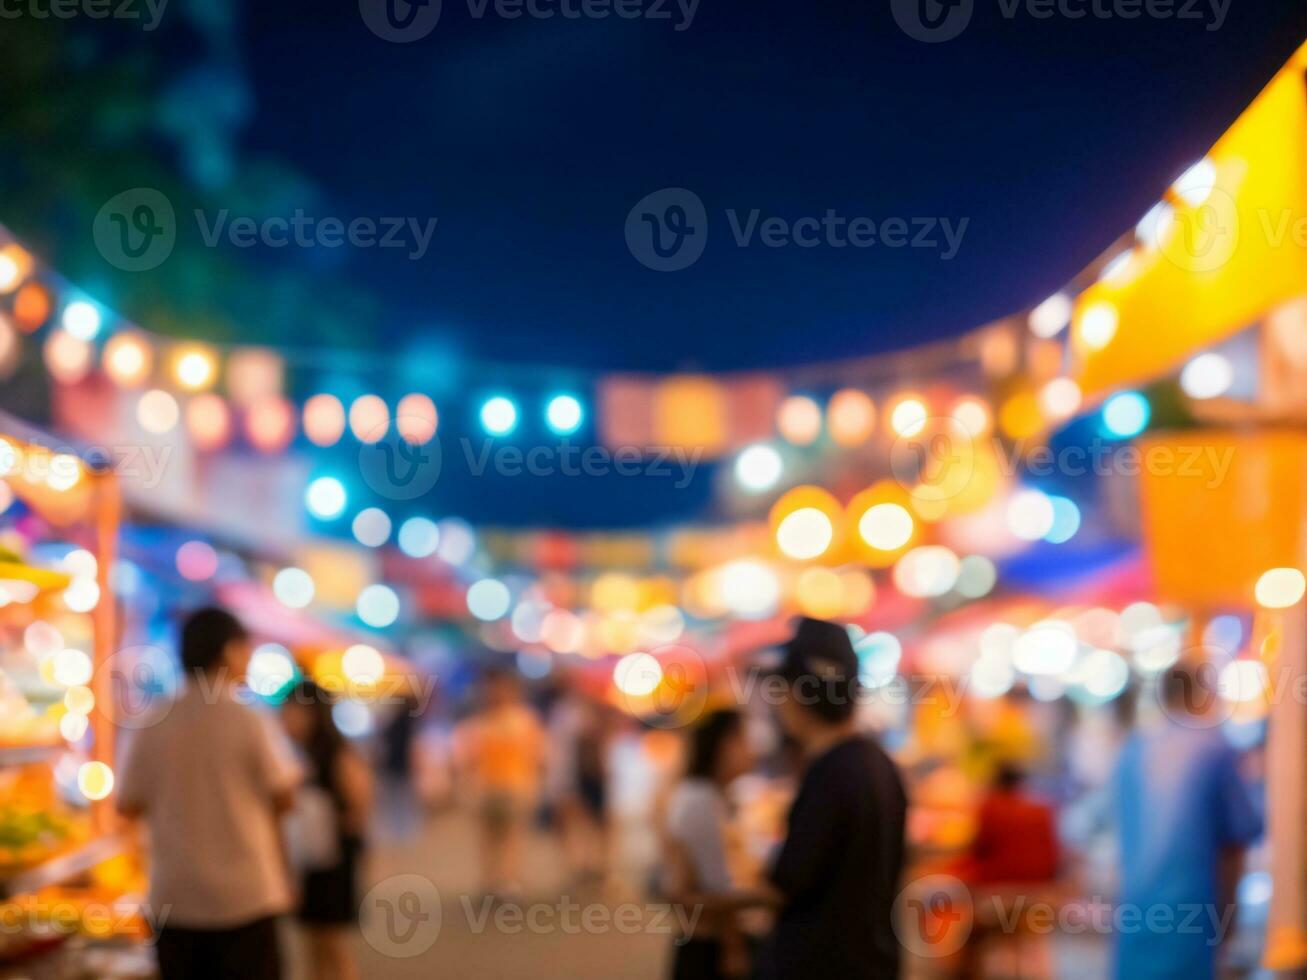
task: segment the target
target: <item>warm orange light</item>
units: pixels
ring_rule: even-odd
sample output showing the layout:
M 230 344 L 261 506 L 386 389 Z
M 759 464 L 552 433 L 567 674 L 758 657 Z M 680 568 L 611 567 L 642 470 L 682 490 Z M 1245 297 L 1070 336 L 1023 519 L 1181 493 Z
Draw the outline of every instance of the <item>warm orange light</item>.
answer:
M 833 440 L 843 446 L 853 446 L 865 442 L 873 432 L 875 420 L 875 409 L 871 398 L 865 393 L 856 389 L 843 389 L 832 396 L 827 408 L 828 429 Z
M 413 445 L 421 445 L 430 441 L 435 435 L 438 423 L 438 414 L 434 402 L 426 395 L 419 393 L 412 393 L 405 396 L 399 401 L 396 411 L 396 427 L 401 438 Z
M 32 262 L 30 255 L 18 245 L 12 243 L 0 249 L 0 293 L 8 293 L 16 289 L 31 272 Z
M 153 365 L 153 351 L 147 340 L 137 333 L 129 331 L 115 335 L 106 343 L 102 358 L 104 370 L 115 383 L 124 387 L 138 387 L 148 379 Z
M 999 420 L 1002 431 L 1010 439 L 1028 439 L 1039 433 L 1044 425 L 1044 418 L 1035 394 L 1028 390 L 1022 390 L 1010 396 L 1003 404 L 1000 410 Z
M 860 558 L 872 567 L 888 567 L 901 554 L 918 542 L 920 529 L 909 508 L 910 500 L 908 492 L 894 480 L 882 480 L 862 491 L 851 500 L 846 511 L 850 537 Z
M 30 333 L 40 328 L 48 319 L 51 313 L 52 305 L 49 293 L 42 285 L 32 282 L 20 288 L 14 299 L 13 316 L 16 325 L 25 332 Z
M 333 395 L 322 393 L 310 397 L 305 404 L 303 412 L 303 427 L 307 438 L 315 445 L 322 447 L 328 447 L 337 443 L 343 434 L 346 423 L 345 411 L 341 401 Z
M 796 585 L 796 600 L 801 611 L 806 615 L 823 619 L 830 619 L 840 615 L 845 609 L 845 596 L 843 579 L 834 571 L 820 566 L 806 568 L 799 576 Z
M 217 375 L 217 356 L 211 349 L 198 345 L 186 345 L 177 349 L 172 355 L 171 366 L 172 373 L 178 385 L 185 390 L 194 392 L 206 390 L 214 385 Z
M 801 486 L 788 491 L 773 504 L 768 518 L 774 541 L 780 553 L 791 559 L 804 561 L 827 557 L 833 554 L 841 542 L 843 523 L 843 511 L 835 497 L 822 488 L 814 486 Z
M 187 430 L 195 447 L 202 452 L 214 451 L 225 446 L 229 440 L 231 431 L 231 423 L 230 412 L 224 399 L 215 393 L 205 393 L 192 398 L 185 407 L 185 419 Z
M 280 396 L 272 395 L 260 398 L 249 407 L 245 419 L 245 433 L 251 444 L 260 452 L 273 453 L 283 451 L 293 438 L 295 431 L 295 411 L 290 402 Z
M 375 443 L 384 438 L 389 428 L 390 420 L 389 412 L 383 399 L 374 394 L 365 394 L 354 400 L 349 409 L 349 424 L 351 432 L 361 442 L 368 444 Z
M 76 384 L 86 377 L 92 367 L 93 349 L 88 342 L 75 337 L 61 329 L 49 333 L 44 346 L 44 358 L 48 369 L 57 382 L 67 385 Z
M 796 445 L 809 445 L 816 441 L 821 431 L 821 411 L 814 399 L 799 395 L 787 397 L 780 405 L 777 415 L 777 428 L 781 435 L 790 443 Z

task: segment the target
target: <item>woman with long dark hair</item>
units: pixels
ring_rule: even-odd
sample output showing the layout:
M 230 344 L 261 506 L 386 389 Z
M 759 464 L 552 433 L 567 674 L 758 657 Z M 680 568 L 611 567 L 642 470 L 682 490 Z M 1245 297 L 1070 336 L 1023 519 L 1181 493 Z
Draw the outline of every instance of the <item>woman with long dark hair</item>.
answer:
M 751 761 L 742 716 L 736 711 L 715 711 L 690 732 L 686 772 L 667 800 L 665 821 L 668 879 L 664 884 L 673 899 L 705 913 L 694 917 L 693 934 L 681 937 L 675 950 L 672 972 L 673 980 L 694 980 L 746 976 L 749 969 L 747 947 L 728 899 L 736 894 L 727 863 L 726 834 L 728 807 L 725 790 L 734 780 L 748 771 Z
M 300 801 L 302 824 L 299 829 L 300 845 L 311 839 L 300 862 L 301 881 L 298 917 L 306 932 L 312 975 L 316 980 L 354 980 L 359 975 L 351 947 L 350 929 L 358 923 L 360 899 L 358 891 L 359 865 L 363 854 L 365 833 L 373 798 L 372 775 L 365 761 L 338 729 L 332 715 L 332 700 L 326 692 L 311 681 L 303 681 L 293 689 L 282 707 L 283 726 L 304 755 L 308 770 Z

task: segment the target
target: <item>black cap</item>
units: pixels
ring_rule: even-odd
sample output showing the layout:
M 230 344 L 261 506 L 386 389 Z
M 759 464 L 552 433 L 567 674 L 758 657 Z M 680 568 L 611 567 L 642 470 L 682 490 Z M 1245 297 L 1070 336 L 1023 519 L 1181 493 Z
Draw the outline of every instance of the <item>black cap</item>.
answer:
M 804 617 L 799 622 L 792 638 L 782 647 L 783 659 L 777 673 L 790 680 L 810 676 L 832 683 L 856 681 L 858 674 L 858 661 L 848 630 L 843 626 L 827 621 Z

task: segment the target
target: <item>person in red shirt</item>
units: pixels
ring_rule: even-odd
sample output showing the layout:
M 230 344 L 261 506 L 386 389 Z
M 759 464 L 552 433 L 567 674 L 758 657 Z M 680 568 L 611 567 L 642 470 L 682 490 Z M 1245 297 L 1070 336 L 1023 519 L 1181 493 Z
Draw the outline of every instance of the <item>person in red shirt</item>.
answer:
M 992 787 L 980 805 L 977 822 L 977 832 L 962 866 L 961 876 L 973 887 L 989 887 L 1016 884 L 1047 883 L 1056 880 L 1059 866 L 1059 845 L 1057 840 L 1055 811 L 1051 805 L 1024 792 L 1022 772 L 1013 766 L 1004 764 L 998 770 Z

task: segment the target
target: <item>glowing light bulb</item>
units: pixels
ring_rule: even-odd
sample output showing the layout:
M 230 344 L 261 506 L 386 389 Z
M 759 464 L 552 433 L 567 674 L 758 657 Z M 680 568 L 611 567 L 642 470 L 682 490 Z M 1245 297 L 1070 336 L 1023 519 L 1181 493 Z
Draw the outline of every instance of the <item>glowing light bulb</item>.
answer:
M 306 504 L 312 515 L 322 520 L 329 520 L 338 517 L 344 511 L 347 501 L 347 495 L 343 484 L 335 477 L 319 477 L 311 482 L 306 491 Z
M 516 404 L 507 397 L 496 396 L 484 401 L 480 411 L 480 421 L 486 432 L 493 435 L 505 435 L 511 433 L 516 426 L 518 414 Z
M 551 431 L 558 435 L 569 435 L 574 433 L 580 428 L 583 418 L 583 411 L 580 401 L 571 395 L 564 394 L 553 397 L 549 402 L 546 409 L 546 421 Z
M 770 446 L 763 444 L 756 444 L 743 450 L 737 458 L 734 469 L 735 478 L 741 487 L 750 492 L 757 493 L 763 492 L 774 487 L 782 475 L 783 465 L 780 455 Z
M 1307 582 L 1302 571 L 1296 568 L 1283 567 L 1271 569 L 1262 574 L 1255 586 L 1255 596 L 1258 604 L 1266 608 L 1278 609 L 1291 607 L 1301 601 L 1307 588 Z

